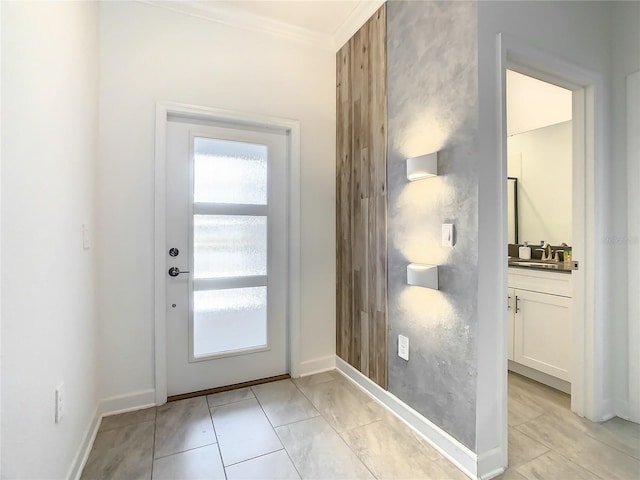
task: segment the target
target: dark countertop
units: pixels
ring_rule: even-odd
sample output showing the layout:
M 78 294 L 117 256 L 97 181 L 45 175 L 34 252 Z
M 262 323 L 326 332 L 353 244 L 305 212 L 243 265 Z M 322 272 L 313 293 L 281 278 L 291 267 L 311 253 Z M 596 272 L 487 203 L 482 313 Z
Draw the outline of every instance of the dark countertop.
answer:
M 572 272 L 573 268 L 571 263 L 558 262 L 552 261 L 527 260 L 516 258 L 508 258 L 508 266 L 513 267 L 526 269 L 530 269 L 568 274 Z

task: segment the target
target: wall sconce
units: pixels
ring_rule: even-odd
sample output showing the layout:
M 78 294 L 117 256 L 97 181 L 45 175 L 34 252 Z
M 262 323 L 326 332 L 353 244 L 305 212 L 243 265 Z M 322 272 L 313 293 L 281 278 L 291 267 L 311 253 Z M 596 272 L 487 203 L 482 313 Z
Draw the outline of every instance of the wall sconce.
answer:
M 432 153 L 407 159 L 406 161 L 407 165 L 407 178 L 409 181 L 413 181 L 431 177 L 438 175 L 437 168 L 437 162 L 438 152 L 434 152 Z
M 434 265 L 418 264 L 412 263 L 407 266 L 407 284 L 438 290 L 438 266 Z

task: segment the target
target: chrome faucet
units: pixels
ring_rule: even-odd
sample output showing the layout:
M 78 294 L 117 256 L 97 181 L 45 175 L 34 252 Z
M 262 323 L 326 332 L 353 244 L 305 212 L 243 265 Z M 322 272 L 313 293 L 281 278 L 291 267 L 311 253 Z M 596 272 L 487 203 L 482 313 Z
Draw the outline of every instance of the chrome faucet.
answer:
M 546 260 L 552 260 L 552 250 L 550 245 L 548 242 L 544 242 L 542 246 L 542 248 L 536 249 L 536 251 L 540 251 L 542 252 L 541 256 L 541 260 L 545 261 Z

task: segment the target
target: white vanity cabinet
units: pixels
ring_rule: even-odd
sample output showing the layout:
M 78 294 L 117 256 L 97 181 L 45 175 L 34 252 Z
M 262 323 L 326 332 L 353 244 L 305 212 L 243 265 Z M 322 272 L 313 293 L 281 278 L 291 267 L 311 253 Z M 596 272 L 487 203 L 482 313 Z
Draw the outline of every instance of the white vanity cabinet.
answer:
M 567 382 L 571 382 L 570 371 L 572 337 L 571 274 L 519 268 L 509 268 L 509 360 Z
M 508 360 L 514 361 L 514 336 L 515 314 L 515 288 L 508 288 Z

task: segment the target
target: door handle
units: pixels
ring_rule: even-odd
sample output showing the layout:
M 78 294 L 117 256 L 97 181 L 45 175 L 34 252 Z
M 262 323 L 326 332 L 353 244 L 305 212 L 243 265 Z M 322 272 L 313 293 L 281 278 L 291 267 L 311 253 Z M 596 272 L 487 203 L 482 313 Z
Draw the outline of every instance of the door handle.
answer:
M 516 294 L 515 301 L 515 312 L 518 313 L 519 311 L 518 301 L 519 299 L 517 295 Z
M 168 271 L 169 276 L 174 277 L 176 277 L 181 274 L 190 273 L 189 271 L 182 271 L 177 267 L 171 267 Z
M 511 309 L 511 305 L 510 300 L 511 302 L 511 297 L 509 294 L 508 299 L 508 310 L 510 310 Z

